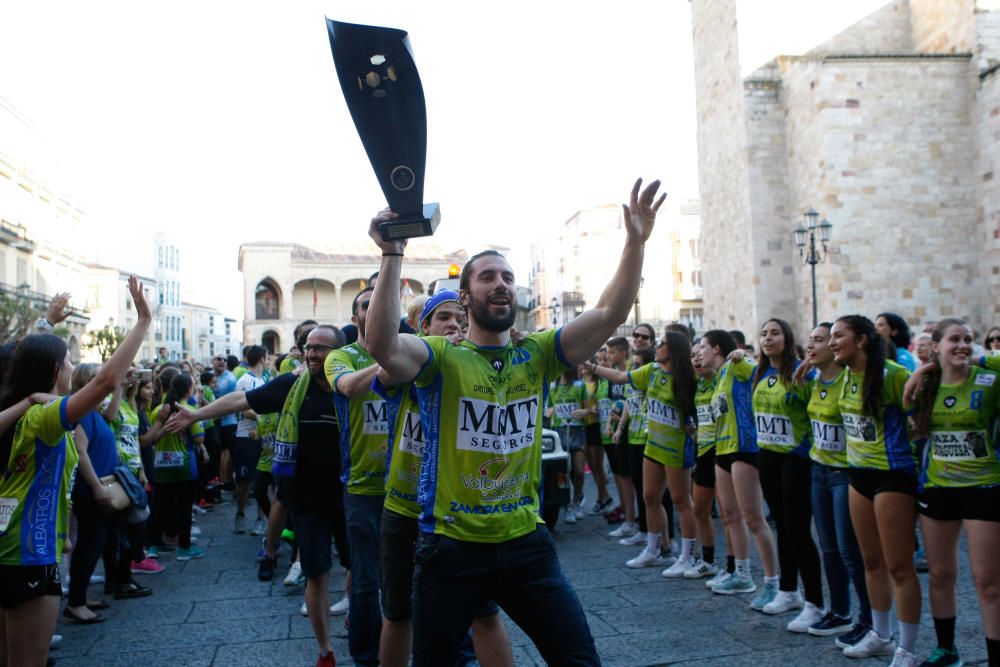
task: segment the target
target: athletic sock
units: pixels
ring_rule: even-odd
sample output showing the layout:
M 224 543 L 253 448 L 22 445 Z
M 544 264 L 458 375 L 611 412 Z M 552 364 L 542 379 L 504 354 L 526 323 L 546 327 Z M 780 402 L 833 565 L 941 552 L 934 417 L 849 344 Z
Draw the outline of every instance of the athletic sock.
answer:
M 693 556 L 695 552 L 695 547 L 696 539 L 681 538 L 682 546 L 681 560 L 686 562 L 693 559 Z
M 986 638 L 988 663 L 990 665 L 1000 665 L 1000 639 L 994 639 Z
M 890 611 L 881 611 L 872 609 L 873 628 L 880 637 L 884 639 L 888 639 L 891 637 L 890 622 Z
M 779 584 L 780 577 L 778 576 L 765 576 L 764 581 L 765 585 L 773 584 L 776 588 Z
M 661 538 L 660 534 L 651 531 L 646 533 L 647 545 L 647 551 L 652 554 L 657 555 L 661 553 L 660 542 Z
M 736 559 L 735 562 L 735 572 L 737 576 L 741 576 L 743 577 L 750 578 L 750 563 L 749 559 Z
M 702 557 L 703 561 L 710 564 L 714 564 L 715 561 L 714 546 L 702 546 Z
M 933 619 L 937 641 L 937 647 L 953 651 L 955 647 L 955 642 L 954 644 L 956 617 L 946 618 L 938 618 L 934 617 Z
M 915 652 L 919 623 L 906 623 L 899 621 L 900 638 L 899 642 L 899 646 L 911 653 Z
M 732 554 L 727 554 L 726 561 L 726 569 L 727 573 L 731 574 L 735 573 L 736 569 L 735 558 Z

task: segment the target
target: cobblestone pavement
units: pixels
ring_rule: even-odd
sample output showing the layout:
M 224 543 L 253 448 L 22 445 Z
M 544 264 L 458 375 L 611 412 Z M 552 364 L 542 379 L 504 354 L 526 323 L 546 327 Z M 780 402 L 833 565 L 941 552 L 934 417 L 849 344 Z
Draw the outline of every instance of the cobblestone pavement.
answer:
M 165 573 L 138 577 L 156 592 L 149 598 L 111 602 L 104 623 L 85 627 L 61 620 L 57 631 L 65 636 L 63 645 L 52 653 L 59 665 L 112 666 L 199 665 L 315 665 L 317 650 L 308 621 L 299 614 L 303 589 L 282 584 L 288 560 L 283 556 L 274 582 L 258 582 L 255 559 L 260 539 L 231 533 L 233 507 L 230 503 L 199 519 L 206 557 L 182 563 L 164 553 Z M 714 595 L 704 589 L 703 581 L 664 580 L 659 569 L 629 570 L 623 563 L 639 551 L 634 547 L 623 547 L 607 537 L 608 526 L 602 517 L 588 517 L 575 525 L 558 524 L 555 537 L 562 563 L 583 604 L 604 666 L 683 665 L 687 667 L 741 665 L 793 667 L 800 665 L 886 665 L 890 660 L 848 660 L 826 639 L 790 633 L 783 628 L 792 615 L 769 617 L 748 609 L 748 599 Z M 959 591 L 958 644 L 966 665 L 986 664 L 980 616 L 963 545 Z M 507 621 L 517 666 L 545 664 L 523 632 Z M 925 657 L 934 646 L 933 628 L 926 599 L 927 575 L 920 575 L 925 597 L 918 653 Z M 340 665 L 351 665 L 341 616 L 333 619 L 334 648 Z M 343 593 L 343 572 L 335 565 L 330 597 L 335 602 Z M 91 586 L 90 597 L 101 597 L 101 585 Z M 753 571 L 760 584 L 760 564 L 753 563 Z

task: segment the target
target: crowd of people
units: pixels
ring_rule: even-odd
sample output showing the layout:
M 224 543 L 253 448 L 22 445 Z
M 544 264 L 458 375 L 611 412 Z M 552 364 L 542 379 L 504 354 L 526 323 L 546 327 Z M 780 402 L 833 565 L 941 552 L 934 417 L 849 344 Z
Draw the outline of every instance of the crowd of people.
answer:
M 624 211 L 626 240 L 618 268 L 595 307 L 558 329 L 525 334 L 512 330 L 516 310 L 513 270 L 495 250 L 474 255 L 462 269 L 459 290 L 418 297 L 400 321 L 400 274 L 406 242 L 383 240 L 378 226 L 396 217 L 386 209 L 373 218 L 370 235 L 383 254 L 380 272 L 353 300 L 350 326 L 302 322 L 292 351 L 273 358 L 261 345 L 244 347 L 242 360 L 217 354 L 206 368 L 193 361 L 132 366 L 152 316 L 136 278 L 128 283 L 139 321 L 106 363 L 72 366 L 63 340 L 42 330 L 0 350 L 5 379 L 0 404 L 0 610 L 0 665 L 46 665 L 64 589 L 59 563 L 68 554 L 67 621 L 100 624 L 106 602 L 86 596 L 98 562 L 104 558 L 104 591 L 118 601 L 152 594 L 136 577 L 164 570 L 160 561 L 202 559 L 197 516 L 234 502 L 233 532 L 261 537 L 256 576 L 273 580 L 283 542 L 291 543 L 287 586 L 305 585 L 303 609 L 318 642 L 317 666 L 335 665 L 330 638 L 331 615 L 345 614 L 350 656 L 357 665 L 514 664 L 500 608 L 525 631 L 549 665 L 601 664 L 582 606 L 562 569 L 540 511 L 541 430 L 554 428 L 570 453 L 572 499 L 561 515 L 566 524 L 604 515 L 618 544 L 639 549 L 622 567 L 660 567 L 664 578 L 705 579 L 710 595 L 750 595 L 749 608 L 773 616 L 794 613 L 787 630 L 832 639 L 848 658 L 891 656 L 895 667 L 961 665 L 955 641 L 959 538 L 964 528 L 990 665 L 1000 665 L 1000 472 L 995 425 L 1000 403 L 1000 328 L 986 333 L 987 350 L 975 348 L 971 327 L 959 318 L 933 323 L 913 342 L 906 321 L 894 314 L 847 315 L 813 328 L 803 348 L 784 319 L 767 319 L 750 346 L 739 332 L 636 325 L 628 338 L 617 335 L 638 292 L 645 244 L 664 196 L 637 181 Z M 915 654 L 922 602 L 917 567 L 929 567 L 929 595 L 938 648 L 921 662 Z M 344 598 L 331 605 L 329 591 L 334 555 L 347 573 Z M 146 491 L 122 507 L 109 489 L 114 481 Z M 61 295 L 38 324 L 44 330 L 64 318 Z M 764 573 L 759 586 L 751 568 L 750 547 L 755 546 Z M 589 471 L 598 495 L 589 503 L 583 489 Z M 725 541 L 717 552 L 715 518 Z

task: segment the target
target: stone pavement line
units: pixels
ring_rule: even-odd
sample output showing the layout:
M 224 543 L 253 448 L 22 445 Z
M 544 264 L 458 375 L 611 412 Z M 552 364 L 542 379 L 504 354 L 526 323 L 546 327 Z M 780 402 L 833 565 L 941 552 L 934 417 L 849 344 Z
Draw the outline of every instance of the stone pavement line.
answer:
M 59 665 L 106 667 L 125 666 L 314 665 L 318 651 L 307 619 L 299 615 L 303 588 L 285 588 L 282 581 L 287 569 L 287 550 L 283 551 L 274 582 L 257 582 L 255 557 L 260 538 L 232 534 L 232 503 L 198 519 L 206 552 L 204 559 L 178 563 L 170 553 L 162 556 L 166 571 L 158 575 L 137 575 L 155 591 L 149 598 L 111 602 L 104 623 L 88 627 L 60 621 L 58 631 L 66 637 L 62 647 L 51 653 Z M 659 665 L 785 667 L 831 665 L 859 666 L 886 665 L 889 659 L 853 661 L 843 657 L 828 639 L 788 633 L 784 626 L 794 615 L 771 617 L 749 610 L 749 596 L 717 596 L 704 589 L 703 580 L 664 580 L 658 567 L 632 571 L 623 564 L 638 552 L 638 547 L 622 547 L 606 535 L 610 528 L 602 517 L 587 517 L 576 525 L 557 524 L 555 539 L 563 567 L 579 596 L 605 667 L 650 667 Z M 967 665 L 986 664 L 980 617 L 963 541 L 959 588 L 958 646 Z M 532 643 L 518 627 L 506 619 L 517 667 L 545 664 Z M 924 657 L 933 649 L 934 637 L 927 595 L 927 575 L 921 575 L 925 599 L 917 653 Z M 351 665 L 341 616 L 331 622 L 338 665 Z M 331 580 L 331 601 L 343 595 L 343 571 L 336 565 Z M 754 558 L 751 566 L 758 585 L 761 580 L 760 562 Z M 717 536 L 717 553 L 724 562 L 725 548 L 721 534 Z M 587 498 L 597 497 L 588 475 Z M 92 586 L 90 597 L 100 597 L 101 586 Z

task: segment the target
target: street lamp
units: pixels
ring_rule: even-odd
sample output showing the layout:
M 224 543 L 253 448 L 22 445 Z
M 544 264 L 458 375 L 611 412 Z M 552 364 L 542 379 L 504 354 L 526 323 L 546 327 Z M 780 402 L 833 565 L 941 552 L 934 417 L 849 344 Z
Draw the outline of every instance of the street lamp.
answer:
M 552 324 L 553 328 L 554 327 L 558 326 L 558 322 L 561 309 L 561 305 L 556 297 L 552 297 L 550 304 L 548 307 Z
M 795 243 L 799 250 L 803 262 L 810 265 L 811 269 L 813 328 L 818 325 L 818 310 L 816 284 L 816 264 L 823 262 L 828 254 L 828 244 L 831 238 L 833 226 L 826 218 L 819 224 L 819 213 L 811 208 L 803 214 L 803 220 L 793 232 Z M 822 250 L 817 248 L 816 235 L 818 229 Z
M 637 290 L 634 302 L 634 326 L 638 326 L 640 319 L 640 292 Z M 640 283 L 639 290 L 641 289 L 644 283 L 644 277 L 640 277 Z

